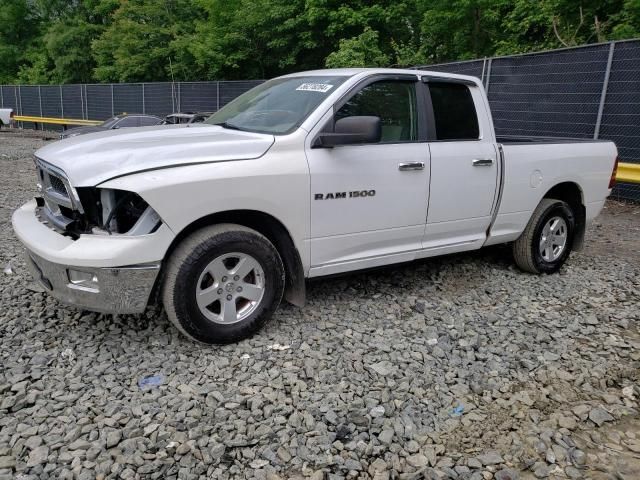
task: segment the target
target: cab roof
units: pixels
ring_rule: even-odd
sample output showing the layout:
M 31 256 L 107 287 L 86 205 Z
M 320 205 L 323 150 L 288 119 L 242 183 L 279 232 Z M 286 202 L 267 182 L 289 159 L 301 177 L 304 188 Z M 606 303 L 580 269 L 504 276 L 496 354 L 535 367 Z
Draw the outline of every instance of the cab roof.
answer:
M 481 84 L 480 79 L 474 76 L 454 74 L 447 72 L 441 72 L 429 70 L 417 69 L 381 68 L 338 68 L 334 69 L 322 69 L 298 72 L 282 76 L 279 78 L 302 76 L 341 76 L 350 77 L 358 75 L 371 74 L 398 74 L 421 75 L 432 76 L 442 78 L 449 78 L 469 81 L 477 84 Z

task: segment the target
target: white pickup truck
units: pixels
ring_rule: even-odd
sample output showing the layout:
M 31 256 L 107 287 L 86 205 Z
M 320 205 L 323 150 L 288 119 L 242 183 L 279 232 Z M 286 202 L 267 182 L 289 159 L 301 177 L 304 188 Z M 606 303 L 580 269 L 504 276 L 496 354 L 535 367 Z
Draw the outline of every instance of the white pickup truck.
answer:
M 9 125 L 12 123 L 14 114 L 13 109 L 9 108 L 0 108 L 0 127 Z
M 515 261 L 525 272 L 554 273 L 582 243 L 586 225 L 600 212 L 613 183 L 617 159 L 616 145 L 606 141 L 541 138 L 496 138 L 484 89 L 477 78 L 426 71 L 386 69 L 339 69 L 306 72 L 275 78 L 242 95 L 200 124 L 149 127 L 97 133 L 53 143 L 35 152 L 40 195 L 16 211 L 12 219 L 16 235 L 25 246 L 33 274 L 60 301 L 91 310 L 118 313 L 142 312 L 150 302 L 162 301 L 169 318 L 187 337 L 206 343 L 234 342 L 255 332 L 271 317 L 282 298 L 302 307 L 305 299 L 305 279 L 512 242 Z

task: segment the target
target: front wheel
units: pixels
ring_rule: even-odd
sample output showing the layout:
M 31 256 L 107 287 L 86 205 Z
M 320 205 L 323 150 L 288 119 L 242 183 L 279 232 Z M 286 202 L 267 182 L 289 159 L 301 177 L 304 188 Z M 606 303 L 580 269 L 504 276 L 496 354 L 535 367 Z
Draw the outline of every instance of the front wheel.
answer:
M 168 262 L 163 289 L 163 303 L 168 317 L 181 332 L 190 338 L 208 344 L 222 344 L 238 341 L 251 335 L 261 328 L 271 316 L 281 300 L 284 288 L 284 269 L 280 255 L 268 239 L 254 230 L 235 224 L 222 224 L 203 228 L 188 237 L 175 249 Z
M 527 226 L 522 234 L 513 244 L 513 253 L 516 264 L 523 270 L 533 273 L 553 273 L 559 270 L 568 258 L 571 251 L 575 232 L 575 216 L 569 204 L 560 200 L 545 198 L 540 203 L 534 212 Z

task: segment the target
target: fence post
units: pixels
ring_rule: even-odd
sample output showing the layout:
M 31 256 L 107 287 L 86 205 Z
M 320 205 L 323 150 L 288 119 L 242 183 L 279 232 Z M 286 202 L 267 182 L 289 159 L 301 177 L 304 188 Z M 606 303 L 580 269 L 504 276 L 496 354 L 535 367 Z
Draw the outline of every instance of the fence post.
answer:
M 80 89 L 80 93 L 81 109 L 81 115 L 84 120 L 84 102 L 83 85 L 81 84 L 79 85 Z
M 145 114 L 146 114 L 145 101 L 145 85 L 146 84 L 142 83 L 142 113 Z
M 216 84 L 217 88 L 216 91 L 217 101 L 216 106 L 216 110 L 217 112 L 220 108 L 220 81 L 217 81 Z
M 3 86 L 0 85 L 0 108 L 4 108 L 4 101 L 3 90 Z
M 115 116 L 114 107 L 114 85 L 112 84 L 110 85 L 111 101 L 111 115 L 112 117 Z
M 179 112 L 182 111 L 181 106 L 181 82 L 178 82 L 178 90 L 177 94 L 178 106 L 178 110 Z
M 491 56 L 488 60 L 486 75 L 485 90 L 488 97 L 489 92 L 490 78 L 491 77 L 492 63 L 493 58 Z
M 600 99 L 599 107 L 595 126 L 594 130 L 594 134 L 593 138 L 598 140 L 601 124 L 606 98 L 612 63 L 615 47 L 615 42 L 610 42 L 609 53 L 607 63 Z
M 41 91 L 41 87 L 42 86 L 38 85 L 38 91 L 39 103 L 39 107 L 40 117 L 43 117 L 42 102 Z M 44 124 L 41 123 L 41 128 L 44 132 Z M 36 131 L 37 129 L 37 123 L 36 125 Z
M 175 108 L 175 82 L 172 82 L 171 85 L 171 90 L 172 108 L 172 112 L 170 113 L 174 113 L 176 111 Z
M 61 113 L 61 117 L 64 118 L 64 110 L 63 93 L 63 89 L 61 84 L 59 87 L 60 99 Z
M 14 92 L 16 103 L 16 114 L 18 115 L 22 115 L 21 98 L 21 92 L 20 85 L 18 85 L 17 88 L 14 85 Z M 20 128 L 24 128 L 24 126 L 23 122 L 19 122 L 20 124 Z

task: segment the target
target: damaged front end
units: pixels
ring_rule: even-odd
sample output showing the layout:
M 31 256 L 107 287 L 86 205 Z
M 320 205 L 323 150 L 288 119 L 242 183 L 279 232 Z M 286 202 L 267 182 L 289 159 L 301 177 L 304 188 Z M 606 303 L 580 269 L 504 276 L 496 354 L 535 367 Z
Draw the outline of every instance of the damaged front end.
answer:
M 162 223 L 159 215 L 136 193 L 127 191 L 94 187 L 71 187 L 65 172 L 36 157 L 36 164 L 38 175 L 38 189 L 42 196 L 36 198 L 38 206 L 37 215 L 41 221 L 60 233 L 75 239 L 82 234 L 111 235 L 142 235 L 155 232 Z
M 27 264 L 34 278 L 51 295 L 66 304 L 95 311 L 110 313 L 141 313 L 146 308 L 160 271 L 161 260 L 174 236 L 153 209 L 137 193 L 121 190 L 92 187 L 73 187 L 64 171 L 37 158 L 38 189 L 41 194 L 15 211 L 12 217 L 14 232 L 25 248 Z

